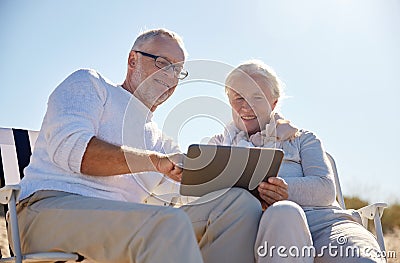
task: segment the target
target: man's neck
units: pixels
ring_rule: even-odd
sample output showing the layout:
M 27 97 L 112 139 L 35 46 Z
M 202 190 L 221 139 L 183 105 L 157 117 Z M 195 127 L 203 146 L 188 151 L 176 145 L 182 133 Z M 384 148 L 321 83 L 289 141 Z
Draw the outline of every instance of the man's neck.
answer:
M 131 88 L 128 82 L 125 80 L 121 85 L 121 87 L 133 95 L 135 90 L 136 89 L 131 89 Z

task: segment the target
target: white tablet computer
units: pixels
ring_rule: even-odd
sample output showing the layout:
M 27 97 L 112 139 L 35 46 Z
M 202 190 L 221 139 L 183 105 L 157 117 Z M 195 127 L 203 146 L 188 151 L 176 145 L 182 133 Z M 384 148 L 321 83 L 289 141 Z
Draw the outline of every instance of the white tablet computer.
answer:
M 199 197 L 214 191 L 234 187 L 240 187 L 251 191 L 254 195 L 258 195 L 257 187 L 260 182 L 266 181 L 268 177 L 277 175 L 284 155 L 283 151 L 279 149 L 267 148 L 251 148 L 232 146 L 206 145 L 198 144 L 194 144 L 189 146 L 186 156 L 183 163 L 183 170 L 180 191 L 181 195 Z

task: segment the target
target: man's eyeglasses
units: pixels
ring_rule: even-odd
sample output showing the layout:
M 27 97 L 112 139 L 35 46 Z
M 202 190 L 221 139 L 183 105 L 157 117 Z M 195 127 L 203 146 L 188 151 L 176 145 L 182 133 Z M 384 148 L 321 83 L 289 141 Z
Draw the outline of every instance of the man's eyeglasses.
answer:
M 171 69 L 171 67 L 174 73 L 174 76 L 181 80 L 182 80 L 188 76 L 188 71 L 183 68 L 183 67 L 176 65 L 175 65 L 170 62 L 165 58 L 161 56 L 158 56 L 144 52 L 135 50 L 133 50 L 133 51 L 154 59 L 155 61 L 155 66 L 162 70 L 167 71 Z

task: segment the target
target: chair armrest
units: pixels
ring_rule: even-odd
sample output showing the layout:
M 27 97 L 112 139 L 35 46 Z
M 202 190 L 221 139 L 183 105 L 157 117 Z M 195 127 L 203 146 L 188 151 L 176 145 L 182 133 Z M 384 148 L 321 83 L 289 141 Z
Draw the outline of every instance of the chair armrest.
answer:
M 376 214 L 378 214 L 379 218 L 381 218 L 383 214 L 384 208 L 386 208 L 388 205 L 385 203 L 375 203 L 361 208 L 357 210 L 363 219 L 364 218 L 373 220 Z
M 15 194 L 16 199 L 18 199 L 20 193 L 21 187 L 18 185 L 6 185 L 0 189 L 0 203 L 5 205 L 9 203 L 11 198 L 12 193 L 14 192 Z
M 14 248 L 15 258 L 15 262 L 22 262 L 22 258 L 19 232 L 17 215 L 16 208 L 16 202 L 20 193 L 21 188 L 18 184 L 16 185 L 7 185 L 0 189 L 0 202 L 3 204 L 7 204 L 9 209 L 9 218 L 11 225 L 11 236 Z
M 25 260 L 29 262 L 41 262 L 45 261 L 60 262 L 75 261 L 73 262 L 80 261 L 81 261 L 80 257 L 76 254 L 72 253 L 56 252 L 41 252 L 37 253 L 27 254 L 23 256 L 23 260 Z
M 43 261 L 50 262 L 78 262 L 82 261 L 82 260 L 78 254 L 69 253 L 57 252 L 37 252 L 39 253 L 26 254 L 22 256 L 22 261 L 25 262 L 31 262 L 29 263 L 38 262 L 45 262 Z M 2 258 L 0 259 L 0 263 L 15 263 L 17 258 L 13 257 L 9 257 L 7 258 Z
M 381 222 L 381 218 L 383 214 L 384 208 L 386 208 L 388 204 L 384 203 L 376 203 L 361 208 L 357 210 L 361 217 L 363 226 L 366 228 L 368 227 L 368 219 L 374 220 L 374 223 L 376 235 L 377 240 L 380 247 L 381 251 L 386 251 L 385 248 L 384 240 Z

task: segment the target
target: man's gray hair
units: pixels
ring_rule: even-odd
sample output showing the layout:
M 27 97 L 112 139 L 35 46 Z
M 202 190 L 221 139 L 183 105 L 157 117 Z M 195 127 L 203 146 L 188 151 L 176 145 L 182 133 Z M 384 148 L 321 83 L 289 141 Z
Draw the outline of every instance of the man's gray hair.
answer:
M 278 100 L 284 96 L 283 91 L 283 83 L 272 68 L 260 60 L 249 60 L 242 63 L 230 72 L 227 77 L 225 82 L 226 84 L 226 88 L 229 88 L 233 77 L 243 75 L 244 74 L 251 77 L 256 76 L 260 76 L 264 77 L 267 82 L 272 94 L 273 98 Z
M 182 37 L 177 34 L 177 33 L 167 29 L 163 28 L 159 28 L 157 29 L 152 29 L 141 32 L 136 39 L 133 45 L 131 50 L 140 50 L 143 44 L 152 40 L 158 37 L 164 37 L 172 39 L 176 41 L 182 50 L 186 59 L 187 55 L 187 51 L 186 51 Z

